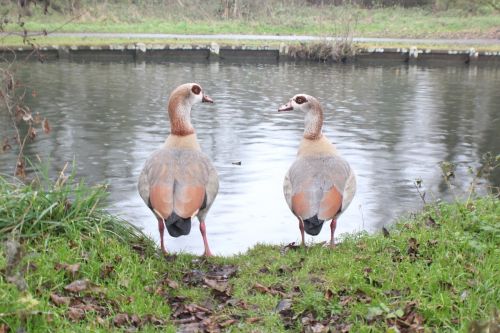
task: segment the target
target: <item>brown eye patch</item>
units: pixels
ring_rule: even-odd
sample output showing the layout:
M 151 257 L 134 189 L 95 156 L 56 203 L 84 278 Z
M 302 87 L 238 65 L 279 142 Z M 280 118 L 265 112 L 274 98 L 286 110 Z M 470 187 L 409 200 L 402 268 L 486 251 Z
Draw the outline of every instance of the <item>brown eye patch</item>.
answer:
M 201 91 L 201 87 L 197 85 L 193 85 L 192 89 L 191 89 L 193 93 L 197 95 L 200 94 Z
M 297 98 L 296 96 L 295 102 L 298 104 L 302 104 L 306 102 L 307 101 L 306 98 L 302 96 L 298 96 Z

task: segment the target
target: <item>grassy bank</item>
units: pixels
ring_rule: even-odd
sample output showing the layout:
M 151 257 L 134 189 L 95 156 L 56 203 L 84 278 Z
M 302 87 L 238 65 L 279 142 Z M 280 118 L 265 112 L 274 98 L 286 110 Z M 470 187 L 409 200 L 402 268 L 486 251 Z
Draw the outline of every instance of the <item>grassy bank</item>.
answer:
M 69 37 L 52 36 L 40 36 L 30 39 L 34 44 L 40 47 L 49 46 L 97 46 L 120 45 L 128 45 L 138 43 L 162 45 L 209 45 L 212 41 L 192 39 L 171 39 L 137 38 L 114 38 L 92 37 Z M 473 48 L 477 51 L 483 52 L 500 52 L 500 43 L 494 44 L 476 44 L 472 43 L 462 44 L 441 44 L 419 43 L 416 45 L 412 43 L 371 42 L 369 43 L 354 43 L 356 48 L 404 48 L 408 49 L 415 46 L 419 49 L 444 50 L 461 50 L 465 51 Z M 214 40 L 221 46 L 231 47 L 234 46 L 250 46 L 279 48 L 282 42 L 246 40 L 237 41 L 225 40 Z M 27 46 L 22 37 L 16 36 L 9 36 L 0 39 L 2 42 L 0 46 L 9 47 L 20 47 Z M 295 43 L 291 42 L 287 45 L 300 47 L 304 45 L 313 45 L 319 43 Z
M 499 199 L 491 197 L 479 198 L 468 205 L 456 203 L 431 206 L 414 217 L 402 220 L 385 234 L 358 235 L 347 238 L 333 250 L 317 245 L 307 247 L 258 245 L 246 253 L 232 257 L 202 258 L 186 254 L 163 258 L 155 246 L 127 224 L 103 212 L 99 205 L 106 190 L 59 182 L 55 185 L 14 185 L 0 177 L 0 234 L 3 244 L 0 254 L 0 331 L 22 327 L 31 332 L 73 332 L 141 329 L 145 331 L 192 331 L 196 329 L 211 331 L 260 332 L 299 331 L 314 332 L 339 331 L 366 332 L 467 331 L 470 326 L 479 327 L 477 320 L 494 320 L 493 311 L 500 308 L 500 274 L 498 268 L 500 242 Z M 294 224 L 288 232 L 296 233 Z M 9 241 L 13 232 L 18 238 Z
M 225 17 L 221 12 L 220 1 L 212 1 L 208 3 L 181 6 L 175 1 L 169 5 L 162 4 L 139 6 L 126 3 L 118 4 L 106 3 L 85 6 L 66 14 L 49 9 L 48 14 L 44 14 L 43 6 L 31 6 L 29 16 L 24 18 L 25 23 L 23 27 L 30 31 L 95 32 L 124 32 L 199 34 L 211 34 L 222 33 L 245 34 L 298 35 L 335 36 L 350 33 L 356 36 L 370 37 L 445 38 L 499 38 L 499 12 L 494 10 L 473 14 L 461 10 L 434 11 L 430 8 L 410 8 L 394 7 L 366 9 L 354 6 L 315 6 L 297 3 L 293 5 L 277 3 L 271 6 L 254 4 L 255 8 L 246 8 L 247 13 Z M 22 30 L 16 23 L 19 10 L 12 6 L 6 9 L 12 22 L 4 25 L 7 30 Z

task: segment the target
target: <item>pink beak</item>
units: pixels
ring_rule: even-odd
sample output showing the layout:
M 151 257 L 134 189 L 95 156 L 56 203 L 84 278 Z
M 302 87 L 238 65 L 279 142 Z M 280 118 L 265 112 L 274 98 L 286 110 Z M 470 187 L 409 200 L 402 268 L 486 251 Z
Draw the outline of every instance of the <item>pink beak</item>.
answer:
M 282 105 L 278 108 L 278 112 L 292 111 L 293 109 L 293 107 L 291 101 L 290 101 L 287 103 Z
M 202 100 L 203 103 L 214 103 L 214 101 L 208 96 L 207 95 L 203 95 Z

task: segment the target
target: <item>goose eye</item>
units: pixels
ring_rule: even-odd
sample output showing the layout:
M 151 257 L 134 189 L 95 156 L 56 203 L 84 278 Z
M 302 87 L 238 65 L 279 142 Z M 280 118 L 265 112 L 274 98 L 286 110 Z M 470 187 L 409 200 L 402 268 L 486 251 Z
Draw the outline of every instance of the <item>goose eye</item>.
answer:
M 192 89 L 191 89 L 193 93 L 197 95 L 200 94 L 201 91 L 201 87 L 197 85 L 193 85 Z
M 302 104 L 306 102 L 306 99 L 302 96 L 298 96 L 297 98 L 296 96 L 295 102 L 298 104 Z

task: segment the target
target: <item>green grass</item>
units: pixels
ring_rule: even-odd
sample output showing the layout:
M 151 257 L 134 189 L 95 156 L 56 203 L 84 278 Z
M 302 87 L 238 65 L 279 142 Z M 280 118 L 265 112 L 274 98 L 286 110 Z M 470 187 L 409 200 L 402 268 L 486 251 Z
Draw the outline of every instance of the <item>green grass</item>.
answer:
M 102 5 L 96 8 L 84 8 L 73 16 L 58 14 L 52 11 L 50 15 L 43 15 L 39 7 L 33 9 L 33 15 L 25 18 L 25 28 L 30 31 L 93 32 L 115 32 L 199 34 L 232 33 L 232 34 L 311 35 L 321 36 L 344 35 L 348 30 L 357 36 L 370 37 L 411 37 L 428 38 L 447 37 L 460 38 L 481 37 L 498 38 L 499 14 L 494 12 L 474 15 L 458 11 L 434 12 L 424 8 L 402 8 L 398 7 L 367 9 L 347 6 L 343 7 L 327 6 L 323 7 L 309 6 L 272 7 L 268 12 L 258 11 L 251 17 L 245 16 L 240 18 L 224 19 L 215 10 L 203 11 L 199 7 L 189 10 L 177 7 L 162 8 L 160 4 L 155 8 L 146 9 L 127 5 Z M 15 23 L 5 25 L 6 30 L 20 30 Z M 12 21 L 15 22 L 16 9 L 11 9 Z
M 120 45 L 129 45 L 137 43 L 164 45 L 201 45 L 210 46 L 210 42 L 216 42 L 222 47 L 242 46 L 271 47 L 279 48 L 282 42 L 246 40 L 237 41 L 223 40 L 211 40 L 185 39 L 123 38 L 80 37 L 54 37 L 50 36 L 41 36 L 31 39 L 32 43 L 40 47 L 49 46 L 97 46 Z M 379 42 L 359 43 L 354 44 L 359 48 L 410 48 L 415 46 L 419 49 L 444 50 L 461 50 L 466 51 L 473 47 L 477 51 L 500 52 L 500 44 L 489 44 L 489 45 L 469 43 L 470 44 L 447 44 L 413 43 L 405 43 L 399 42 L 395 43 L 389 42 Z M 0 38 L 1 44 L 5 47 L 19 47 L 28 46 L 20 36 L 9 36 Z M 289 45 L 302 45 L 299 43 L 289 43 Z
M 20 243 L 23 258 L 16 261 L 4 246 L 0 251 L 0 325 L 15 330 L 21 326 L 30 332 L 56 331 L 60 332 L 109 331 L 120 325 L 121 329 L 134 328 L 134 322 L 145 331 L 160 331 L 174 332 L 181 322 L 173 322 L 195 314 L 207 324 L 233 332 L 279 332 L 287 329 L 298 332 L 313 326 L 329 325 L 339 330 L 350 326 L 350 332 L 386 332 L 395 321 L 401 330 L 404 319 L 415 328 L 424 327 L 426 331 L 466 331 L 472 322 L 491 318 L 493 311 L 500 308 L 500 273 L 498 269 L 500 250 L 500 206 L 498 198 L 488 197 L 478 198 L 467 205 L 456 203 L 431 205 L 412 218 L 406 218 L 390 229 L 388 236 L 361 234 L 348 237 L 333 250 L 317 244 L 302 248 L 257 245 L 246 253 L 231 257 L 201 258 L 183 253 L 167 259 L 161 256 L 155 246 L 122 221 L 106 214 L 99 207 L 103 189 L 72 185 L 14 185 L 0 177 L 0 234 L 4 239 L 12 236 L 8 231 L 15 229 Z M 72 282 L 87 279 L 93 284 L 78 293 L 63 289 Z M 57 306 L 50 300 L 51 294 L 69 297 L 70 305 Z M 72 320 L 68 308 L 84 306 L 82 319 Z M 282 299 L 290 299 L 291 308 L 278 313 L 274 309 Z M 21 291 L 10 281 L 17 272 L 17 281 L 26 279 L 27 291 Z M 226 278 L 214 270 L 238 271 Z M 81 264 L 76 270 L 61 268 L 62 264 Z M 294 224 L 289 229 L 290 234 L 299 233 Z M 213 281 L 217 286 L 211 286 L 204 278 Z M 128 322 L 121 321 L 119 316 L 129 318 Z M 68 198 L 72 203 L 71 208 L 65 203 Z
M 500 206 L 498 198 L 490 197 L 479 198 L 467 206 L 459 203 L 433 205 L 413 218 L 402 220 L 389 230 L 389 236 L 360 234 L 347 237 L 334 250 L 313 244 L 303 248 L 258 245 L 244 254 L 231 257 L 217 257 L 206 259 L 186 254 L 163 258 L 153 244 L 125 222 L 106 214 L 100 205 L 105 193 L 102 187 L 90 187 L 67 180 L 65 184 L 40 181 L 25 186 L 0 177 L 0 236 L 5 240 L 13 238 L 20 242 L 21 256 L 17 258 L 2 245 L 0 252 L 0 325 L 15 330 L 21 326 L 30 332 L 56 331 L 60 332 L 109 331 L 116 327 L 133 328 L 135 324 L 145 331 L 161 330 L 174 333 L 179 320 L 194 313 L 214 327 L 224 326 L 228 331 L 247 332 L 257 331 L 278 332 L 286 329 L 299 332 L 307 327 L 322 325 L 338 329 L 349 327 L 352 332 L 384 332 L 399 319 L 430 331 L 466 331 L 472 322 L 488 319 L 500 305 L 498 258 L 500 254 Z M 86 279 L 92 283 L 79 292 L 64 290 L 72 282 Z M 291 308 L 281 314 L 274 310 L 281 299 L 290 299 Z M 71 319 L 70 307 L 83 307 L 82 318 Z M 70 304 L 55 305 L 50 296 L 69 297 Z M 209 272 L 227 268 L 238 271 L 226 279 L 219 273 Z M 203 278 L 216 279 L 221 289 L 217 291 L 205 283 Z M 209 312 L 188 308 L 189 303 L 207 308 Z M 23 278 L 27 284 L 27 290 L 16 287 L 15 283 L 22 284 Z M 73 264 L 80 264 L 76 269 L 64 268 Z M 290 226 L 289 233 L 297 233 L 295 226 Z M 128 316 L 129 321 L 120 321 L 120 316 Z

